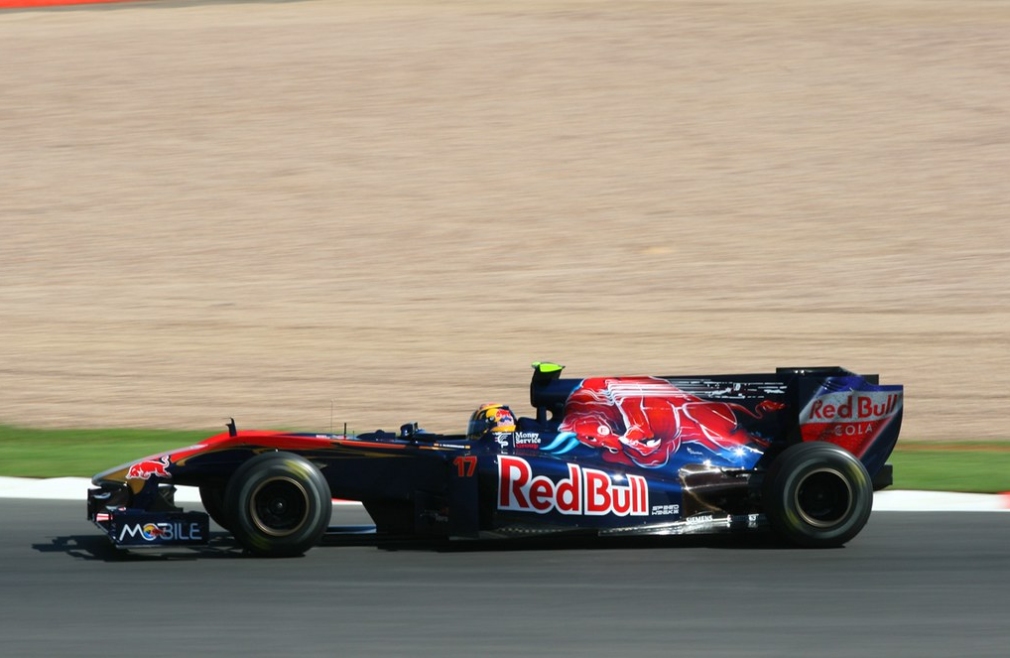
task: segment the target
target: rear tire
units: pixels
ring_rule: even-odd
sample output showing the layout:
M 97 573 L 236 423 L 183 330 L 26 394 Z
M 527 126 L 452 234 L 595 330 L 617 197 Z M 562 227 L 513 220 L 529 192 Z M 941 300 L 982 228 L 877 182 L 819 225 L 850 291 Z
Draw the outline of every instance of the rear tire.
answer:
M 300 555 L 318 543 L 328 527 L 332 510 L 332 501 L 328 484 L 317 467 L 301 456 L 284 452 L 272 452 L 262 454 L 247 461 L 231 477 L 225 493 L 225 509 L 229 510 L 232 533 L 238 542 L 253 555 L 268 557 L 288 557 Z
M 871 478 L 862 463 L 851 453 L 833 444 L 824 442 L 809 442 L 791 446 L 772 463 L 765 477 L 762 500 L 765 513 L 772 530 L 785 541 L 798 546 L 816 548 L 839 547 L 855 537 L 866 524 L 872 509 L 873 490 Z

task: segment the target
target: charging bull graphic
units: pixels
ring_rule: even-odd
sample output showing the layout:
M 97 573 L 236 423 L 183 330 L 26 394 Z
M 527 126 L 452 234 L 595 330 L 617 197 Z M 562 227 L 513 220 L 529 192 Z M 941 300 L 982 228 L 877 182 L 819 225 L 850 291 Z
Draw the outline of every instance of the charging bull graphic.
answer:
M 167 470 L 170 465 L 169 456 L 164 456 L 157 460 L 151 459 L 141 461 L 131 465 L 126 476 L 128 480 L 147 480 L 153 476 L 163 479 L 169 479 L 172 477 Z
M 601 449 L 604 461 L 648 468 L 661 468 L 684 443 L 698 444 L 715 453 L 733 452 L 749 449 L 760 451 L 767 445 L 766 441 L 747 432 L 738 422 L 737 412 L 761 419 L 762 413 L 780 410 L 785 405 L 769 400 L 761 401 L 754 412 L 739 404 L 703 399 L 683 391 L 664 379 L 652 377 L 586 378 L 566 401 L 564 417 L 559 428 L 560 432 L 574 437 L 583 445 Z

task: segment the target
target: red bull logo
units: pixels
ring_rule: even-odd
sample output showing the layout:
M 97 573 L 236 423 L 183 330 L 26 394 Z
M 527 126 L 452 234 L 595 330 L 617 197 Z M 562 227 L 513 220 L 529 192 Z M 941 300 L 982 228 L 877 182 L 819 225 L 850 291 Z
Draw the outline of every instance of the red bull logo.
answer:
M 164 456 L 156 460 L 149 459 L 141 461 L 131 465 L 126 476 L 128 480 L 148 480 L 151 476 L 163 479 L 172 479 L 168 469 L 170 462 L 168 456 Z
M 640 476 L 628 475 L 626 484 L 616 484 L 608 473 L 568 463 L 568 477 L 556 482 L 544 475 L 534 476 L 531 465 L 524 459 L 510 456 L 500 456 L 499 460 L 498 509 L 539 513 L 543 514 L 553 511 L 568 515 L 581 515 L 600 516 L 610 514 L 621 516 L 649 516 L 649 495 L 646 479 Z
M 880 420 L 894 414 L 896 410 L 901 397 L 898 393 L 870 393 L 837 393 L 821 396 L 812 402 L 808 416 L 809 421 L 815 421 L 828 422 L 848 419 L 856 421 L 863 421 Z
M 782 403 L 764 399 L 753 412 L 736 403 L 703 399 L 682 390 L 665 380 L 654 377 L 619 377 L 615 378 L 587 378 L 568 398 L 560 431 L 571 433 L 584 445 L 602 449 L 602 459 L 611 462 L 648 468 L 662 468 L 684 444 L 697 444 L 713 452 L 737 452 L 766 445 L 762 440 L 749 434 L 740 424 L 738 413 L 760 419 L 765 412 L 776 412 L 785 407 Z
M 817 396 L 804 408 L 799 417 L 803 441 L 828 441 L 844 447 L 858 457 L 863 455 L 902 408 L 903 401 L 901 392 L 887 391 L 840 391 Z

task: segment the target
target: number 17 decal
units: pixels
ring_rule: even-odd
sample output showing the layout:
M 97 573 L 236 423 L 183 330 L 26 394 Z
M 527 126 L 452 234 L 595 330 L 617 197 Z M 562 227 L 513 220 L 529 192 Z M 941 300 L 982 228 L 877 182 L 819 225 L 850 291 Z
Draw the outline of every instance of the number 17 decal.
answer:
M 477 456 L 459 456 L 454 459 L 453 463 L 456 467 L 458 477 L 473 477 L 476 469 L 477 461 Z

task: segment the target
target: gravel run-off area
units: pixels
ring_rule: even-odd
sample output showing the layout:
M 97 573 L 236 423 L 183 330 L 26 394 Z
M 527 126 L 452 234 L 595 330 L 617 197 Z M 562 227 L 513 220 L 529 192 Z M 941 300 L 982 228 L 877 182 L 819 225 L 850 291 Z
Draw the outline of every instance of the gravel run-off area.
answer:
M 380 0 L 376 2 L 149 3 L 0 13 L 0 423 L 47 427 L 219 427 L 232 415 L 242 427 L 390 429 L 412 420 L 431 430 L 463 430 L 470 410 L 496 399 L 528 414 L 529 362 L 555 359 L 572 375 L 767 372 L 778 366 L 840 365 L 906 385 L 905 440 L 1007 438 L 1010 354 L 1010 4 L 969 0 L 797 0 L 686 2 Z

